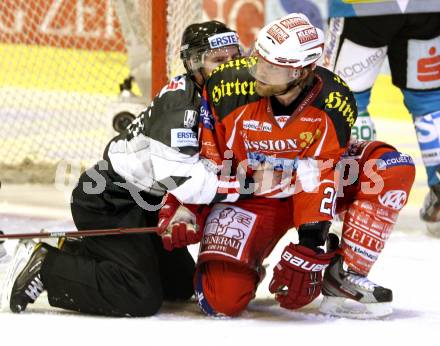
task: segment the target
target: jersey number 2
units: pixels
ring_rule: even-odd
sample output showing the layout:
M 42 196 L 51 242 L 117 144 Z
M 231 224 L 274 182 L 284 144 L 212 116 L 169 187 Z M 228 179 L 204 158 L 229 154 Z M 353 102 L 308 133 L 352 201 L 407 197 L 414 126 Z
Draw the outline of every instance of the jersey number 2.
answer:
M 322 199 L 320 207 L 320 212 L 332 216 L 334 216 L 335 202 L 336 196 L 335 189 L 329 186 L 325 188 L 323 193 L 325 197 Z

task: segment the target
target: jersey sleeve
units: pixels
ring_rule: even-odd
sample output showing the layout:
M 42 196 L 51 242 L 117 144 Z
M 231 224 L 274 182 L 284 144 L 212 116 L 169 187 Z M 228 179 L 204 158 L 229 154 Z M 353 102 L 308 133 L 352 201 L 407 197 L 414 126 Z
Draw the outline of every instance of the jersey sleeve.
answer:
M 298 227 L 305 223 L 323 221 L 331 221 L 334 216 L 336 195 L 335 174 L 334 166 L 323 164 L 316 160 L 310 159 L 299 160 L 297 175 L 296 191 L 293 197 L 294 215 L 294 227 Z

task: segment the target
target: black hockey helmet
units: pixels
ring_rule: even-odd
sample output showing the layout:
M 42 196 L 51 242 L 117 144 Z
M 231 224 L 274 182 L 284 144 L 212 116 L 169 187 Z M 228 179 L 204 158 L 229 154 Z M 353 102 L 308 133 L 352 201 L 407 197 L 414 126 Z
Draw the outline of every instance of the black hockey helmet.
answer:
M 214 20 L 211 21 L 191 24 L 184 31 L 181 43 L 180 56 L 182 60 L 185 60 L 195 53 L 203 52 L 204 51 L 229 45 L 239 45 L 237 32 L 227 27 L 224 23 Z
M 229 28 L 224 24 L 218 21 L 213 20 L 206 22 L 191 24 L 184 31 L 181 43 L 180 56 L 183 62 L 185 68 L 189 74 L 193 74 L 198 71 L 201 72 L 204 70 L 204 61 L 207 54 L 213 52 L 217 49 L 222 48 L 226 51 L 230 51 L 229 47 L 236 47 L 237 52 L 240 52 L 239 42 L 237 33 L 233 30 Z

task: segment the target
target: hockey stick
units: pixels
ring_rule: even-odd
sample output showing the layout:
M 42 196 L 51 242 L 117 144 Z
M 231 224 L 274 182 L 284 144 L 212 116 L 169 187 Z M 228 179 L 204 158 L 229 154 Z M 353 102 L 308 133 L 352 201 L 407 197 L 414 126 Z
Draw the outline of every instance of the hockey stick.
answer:
M 44 228 L 41 232 L 27 233 L 5 234 L 1 231 L 0 236 L 0 240 L 15 239 L 23 239 L 44 238 L 48 238 L 71 237 L 76 238 L 80 237 L 95 236 L 119 235 L 128 234 L 153 233 L 156 233 L 158 229 L 157 227 L 143 227 L 141 228 L 118 228 L 112 229 L 90 230 L 68 231 L 58 231 L 50 232 L 44 231 Z

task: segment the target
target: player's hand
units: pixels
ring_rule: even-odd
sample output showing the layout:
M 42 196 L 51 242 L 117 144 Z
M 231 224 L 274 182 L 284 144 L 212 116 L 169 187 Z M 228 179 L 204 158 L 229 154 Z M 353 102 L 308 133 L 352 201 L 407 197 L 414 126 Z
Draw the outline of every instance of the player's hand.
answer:
M 158 233 L 161 237 L 165 249 L 169 251 L 173 250 L 175 248 L 180 248 L 192 244 L 198 243 L 202 238 L 205 219 L 209 211 L 209 207 L 202 205 L 182 205 L 172 194 L 167 194 L 165 198 L 165 202 L 159 213 Z
M 279 302 L 281 307 L 288 309 L 298 309 L 310 303 L 320 295 L 322 283 L 322 272 L 329 264 L 335 253 L 319 253 L 314 250 L 304 246 L 290 243 L 283 251 L 280 262 L 275 266 L 273 277 L 269 285 L 270 292 L 275 294 L 275 298 Z

